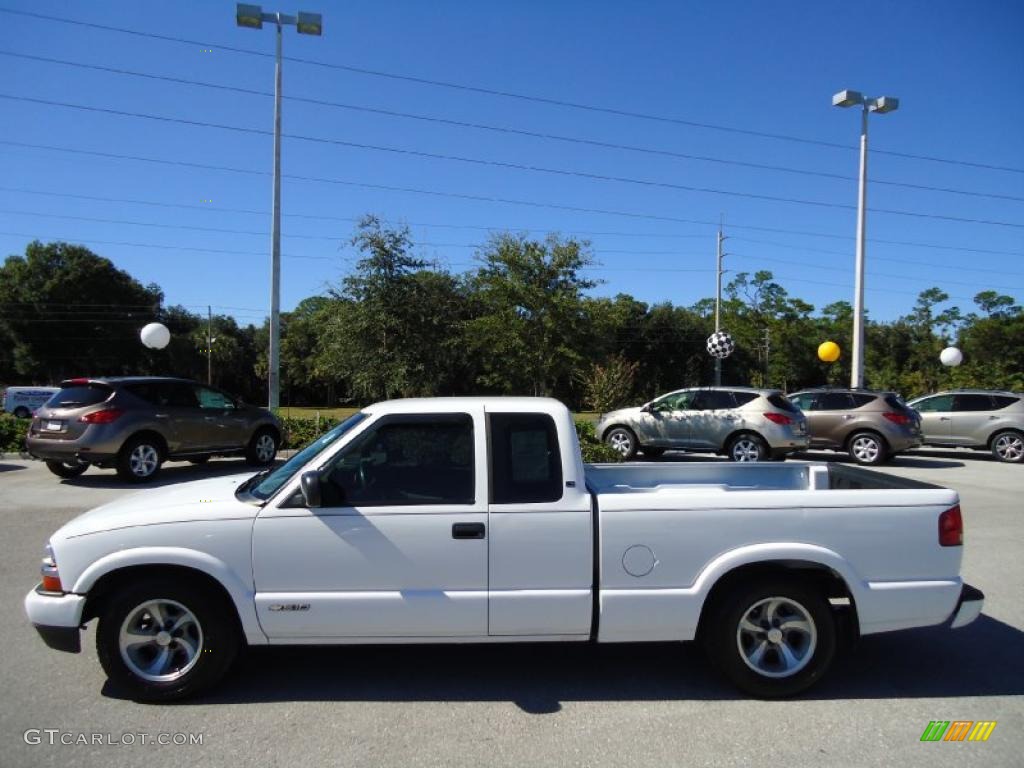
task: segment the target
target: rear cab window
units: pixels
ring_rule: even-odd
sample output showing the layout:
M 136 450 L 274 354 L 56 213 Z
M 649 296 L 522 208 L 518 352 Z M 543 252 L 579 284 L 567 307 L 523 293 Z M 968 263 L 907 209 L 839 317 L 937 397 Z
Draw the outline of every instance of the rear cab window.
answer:
M 1020 398 L 1012 396 L 1000 395 L 992 395 L 991 399 L 993 403 L 993 410 L 999 410 L 1008 407 L 1013 404 L 1019 402 Z
M 853 402 L 853 408 L 861 408 L 876 401 L 877 396 L 873 394 L 859 393 L 854 393 L 851 395 Z
M 556 425 L 551 415 L 536 413 L 488 413 L 488 429 L 491 455 L 490 468 L 490 504 L 557 502 L 563 495 L 562 471 Z
M 735 402 L 735 407 L 740 407 L 755 400 L 760 396 L 756 393 L 752 392 L 735 391 L 731 393 Z
M 953 401 L 953 412 L 968 412 L 987 411 L 992 409 L 992 402 L 988 395 L 976 394 L 964 394 L 960 395 L 955 395 Z

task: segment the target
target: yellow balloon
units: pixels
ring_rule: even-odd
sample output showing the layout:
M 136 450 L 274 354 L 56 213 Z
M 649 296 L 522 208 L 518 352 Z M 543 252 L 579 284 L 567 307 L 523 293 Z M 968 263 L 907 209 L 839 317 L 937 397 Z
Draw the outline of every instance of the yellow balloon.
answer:
M 818 346 L 818 356 L 820 360 L 830 363 L 839 359 L 840 355 L 840 348 L 834 341 L 826 341 Z

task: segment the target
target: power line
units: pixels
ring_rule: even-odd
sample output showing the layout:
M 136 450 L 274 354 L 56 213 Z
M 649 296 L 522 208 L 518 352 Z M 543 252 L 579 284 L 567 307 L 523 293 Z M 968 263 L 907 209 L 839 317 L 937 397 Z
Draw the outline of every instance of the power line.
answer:
M 671 150 L 610 142 L 446 118 L 289 95 L 281 97 L 291 101 L 366 113 L 520 136 L 679 159 L 713 163 L 762 170 L 846 181 L 856 181 L 858 177 L 844 174 L 760 163 L 703 155 L 690 154 Z M 274 97 L 273 92 L 104 66 L 0 50 L 1 55 L 103 72 L 137 77 L 177 84 L 196 86 L 248 95 Z M 871 183 L 881 185 L 966 196 L 1024 202 L 1024 197 L 888 180 L 872 177 Z
M 620 183 L 695 193 L 711 194 L 772 202 L 846 210 L 857 210 L 853 205 L 826 201 L 781 197 L 748 192 L 685 185 L 676 183 L 554 168 L 481 158 L 477 158 L 342 140 L 281 133 L 282 137 L 301 141 L 425 158 L 598 181 Z M 250 134 L 272 136 L 273 132 L 268 130 L 127 111 L 0 93 L 0 98 L 85 111 Z M 927 219 L 1024 229 L 1024 224 L 1016 223 L 883 208 L 870 208 L 871 212 Z
M 287 61 L 357 74 L 486 95 L 616 116 L 725 132 L 754 137 L 847 150 L 855 149 L 850 145 L 784 134 L 774 133 L 615 108 L 581 103 L 564 100 L 388 72 L 298 57 L 282 57 Z M 0 12 L 49 21 L 53 21 L 107 31 L 193 46 L 197 46 L 264 58 L 273 58 L 274 54 L 263 51 L 140 31 L 20 10 L 0 7 Z M 873 149 L 874 153 L 919 160 L 1024 174 L 1024 169 L 984 163 L 887 150 Z

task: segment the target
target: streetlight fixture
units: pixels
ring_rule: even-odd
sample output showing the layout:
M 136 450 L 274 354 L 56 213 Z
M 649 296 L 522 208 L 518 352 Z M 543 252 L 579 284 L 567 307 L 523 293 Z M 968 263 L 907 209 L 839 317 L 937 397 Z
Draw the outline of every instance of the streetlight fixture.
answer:
M 236 23 L 241 28 L 262 29 L 264 22 L 274 23 L 276 27 L 275 102 L 274 113 L 273 190 L 272 216 L 271 307 L 269 353 L 269 382 L 268 407 L 275 408 L 279 407 L 280 373 L 280 187 L 281 105 L 282 79 L 282 25 L 295 25 L 299 34 L 322 35 L 322 16 L 316 13 L 300 12 L 295 16 L 279 13 L 264 13 L 259 5 L 238 3 L 236 7 Z
M 883 114 L 894 111 L 898 108 L 900 102 L 897 98 L 886 96 L 874 98 L 865 96 L 858 91 L 844 90 L 834 94 L 832 101 L 833 106 L 846 108 L 860 106 L 862 111 L 860 150 L 860 160 L 856 246 L 854 325 L 853 331 L 851 384 L 853 388 L 863 387 L 864 381 L 864 275 L 867 157 L 868 117 L 869 111 Z

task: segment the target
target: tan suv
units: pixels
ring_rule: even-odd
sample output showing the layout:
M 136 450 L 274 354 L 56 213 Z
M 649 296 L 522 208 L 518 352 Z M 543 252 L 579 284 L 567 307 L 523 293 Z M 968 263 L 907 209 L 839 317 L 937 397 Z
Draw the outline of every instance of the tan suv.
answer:
M 972 389 L 942 392 L 916 399 L 909 404 L 921 413 L 924 444 L 939 446 L 960 446 L 991 451 L 998 460 L 1013 463 L 1024 463 L 1024 394 L 1002 391 Z
M 922 444 L 920 417 L 893 392 L 878 392 L 859 389 L 817 388 L 791 393 L 788 398 L 807 415 L 812 448 L 822 448 L 847 452 L 859 464 L 872 465 L 882 463 L 896 454 Z

